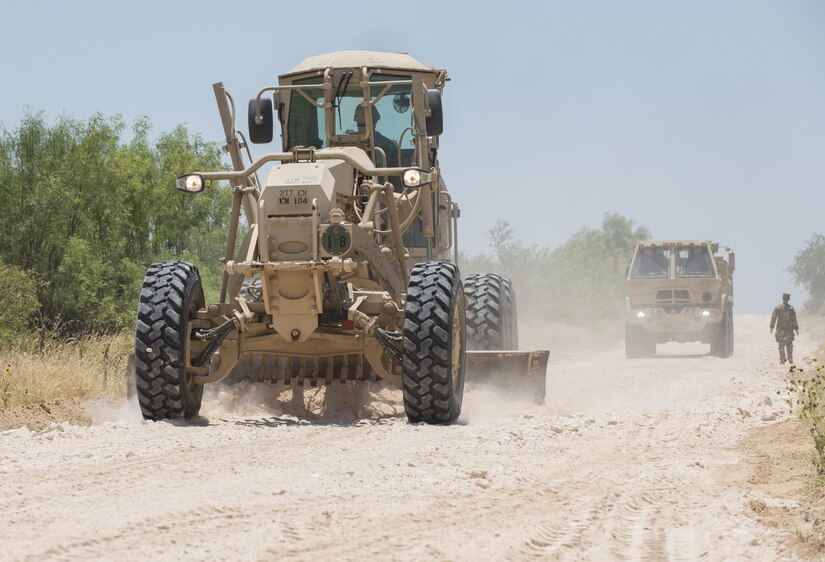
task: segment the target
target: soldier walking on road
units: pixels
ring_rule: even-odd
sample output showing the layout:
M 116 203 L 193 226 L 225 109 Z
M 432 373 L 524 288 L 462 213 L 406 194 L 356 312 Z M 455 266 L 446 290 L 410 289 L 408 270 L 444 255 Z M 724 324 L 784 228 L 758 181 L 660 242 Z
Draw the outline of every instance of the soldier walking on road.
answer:
M 775 338 L 778 344 L 779 349 L 780 363 L 783 364 L 787 361 L 793 365 L 793 346 L 794 334 L 799 335 L 799 329 L 796 314 L 794 308 L 789 303 L 790 293 L 783 293 L 782 298 L 783 302 L 774 308 L 770 323 L 770 328 L 771 334 L 776 328 Z

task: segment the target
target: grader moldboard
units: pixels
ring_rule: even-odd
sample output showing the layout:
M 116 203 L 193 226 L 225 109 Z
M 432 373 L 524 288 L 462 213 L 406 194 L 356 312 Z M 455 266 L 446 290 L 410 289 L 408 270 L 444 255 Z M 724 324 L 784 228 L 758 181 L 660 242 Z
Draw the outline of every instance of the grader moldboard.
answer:
M 244 135 L 234 129 L 235 103 L 219 82 L 214 89 L 234 171 L 188 173 L 177 180 L 178 190 L 198 194 L 209 181 L 228 180 L 234 193 L 219 304 L 206 304 L 197 268 L 177 260 L 151 264 L 142 286 L 137 318 L 135 368 L 136 391 L 143 416 L 148 419 L 189 418 L 199 413 L 204 385 L 230 377 L 291 385 L 384 380 L 401 385 L 406 415 L 411 422 L 451 423 L 460 415 L 466 372 L 471 381 L 485 378 L 525 392 L 543 403 L 548 351 L 519 352 L 515 293 L 509 280 L 495 274 L 471 275 L 463 283 L 456 263 L 459 209 L 447 190 L 438 160 L 439 137 L 443 130 L 442 95 L 447 73 L 425 66 L 407 54 L 349 51 L 310 57 L 279 78 L 278 85 L 263 88 L 248 104 L 249 141 L 258 144 L 272 142 L 275 118 L 281 127 L 282 152 L 269 153 L 253 161 Z M 248 229 L 236 249 L 242 209 Z M 274 163 L 262 185 L 256 173 L 267 163 Z

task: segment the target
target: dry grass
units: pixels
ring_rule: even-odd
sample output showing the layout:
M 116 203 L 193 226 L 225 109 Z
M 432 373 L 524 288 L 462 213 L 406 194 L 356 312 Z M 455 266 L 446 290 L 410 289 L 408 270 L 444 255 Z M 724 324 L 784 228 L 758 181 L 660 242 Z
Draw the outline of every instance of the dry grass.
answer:
M 133 335 L 125 332 L 117 335 L 99 335 L 68 339 L 63 341 L 46 340 L 41 349 L 40 342 L 35 339 L 21 340 L 9 347 L 0 350 L 0 408 L 44 402 L 49 400 L 75 398 L 88 399 L 125 396 L 127 358 L 133 347 Z

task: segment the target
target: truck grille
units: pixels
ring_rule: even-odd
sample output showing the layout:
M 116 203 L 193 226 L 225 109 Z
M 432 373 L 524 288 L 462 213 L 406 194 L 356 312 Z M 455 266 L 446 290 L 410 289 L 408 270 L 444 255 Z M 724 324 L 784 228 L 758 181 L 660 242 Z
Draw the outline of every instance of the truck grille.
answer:
M 656 296 L 656 300 L 659 301 L 688 302 L 690 302 L 690 294 L 688 290 L 658 290 Z

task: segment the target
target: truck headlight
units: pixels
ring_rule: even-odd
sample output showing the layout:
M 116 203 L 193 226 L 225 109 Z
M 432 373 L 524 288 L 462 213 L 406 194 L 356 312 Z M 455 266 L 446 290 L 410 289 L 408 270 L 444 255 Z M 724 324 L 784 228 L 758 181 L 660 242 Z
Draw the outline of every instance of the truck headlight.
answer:
M 645 318 L 645 312 L 643 311 L 638 311 L 636 314 L 637 318 L 641 319 Z
M 711 314 L 710 311 L 706 310 L 703 310 L 701 314 L 703 318 L 709 318 Z
M 412 168 L 404 171 L 402 176 L 402 180 L 405 187 L 414 188 L 429 184 L 432 180 L 432 173 L 416 168 Z

